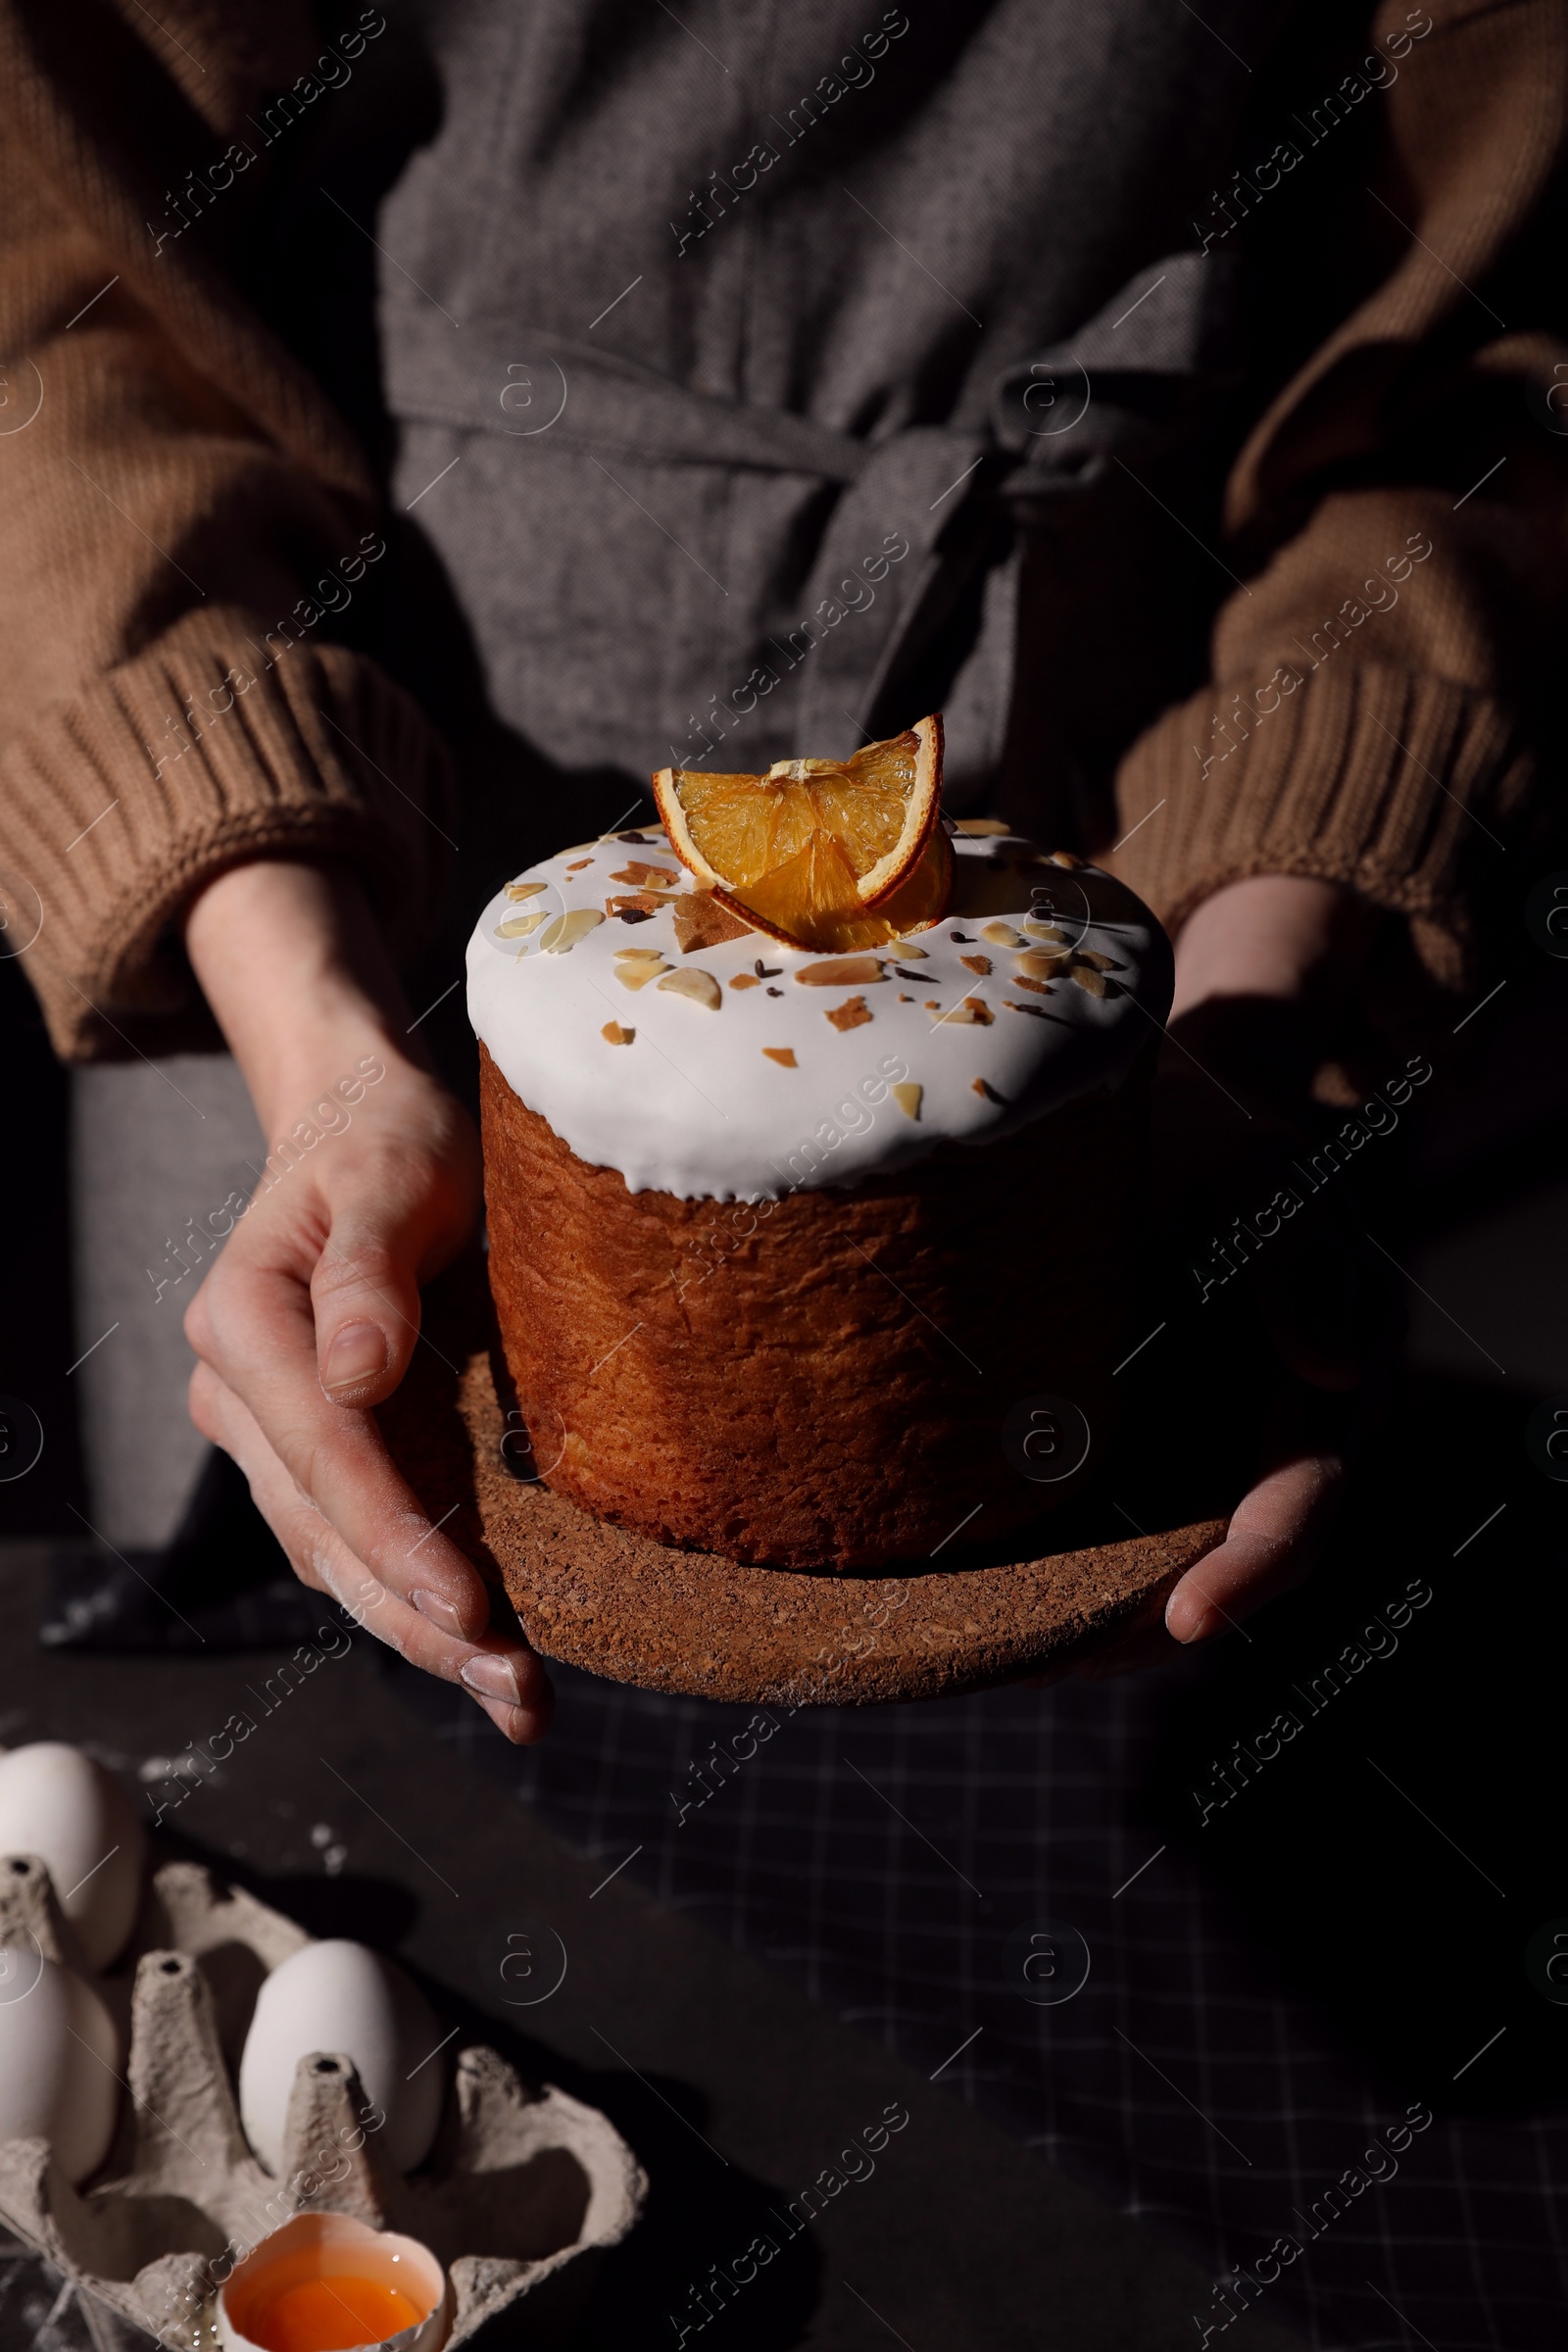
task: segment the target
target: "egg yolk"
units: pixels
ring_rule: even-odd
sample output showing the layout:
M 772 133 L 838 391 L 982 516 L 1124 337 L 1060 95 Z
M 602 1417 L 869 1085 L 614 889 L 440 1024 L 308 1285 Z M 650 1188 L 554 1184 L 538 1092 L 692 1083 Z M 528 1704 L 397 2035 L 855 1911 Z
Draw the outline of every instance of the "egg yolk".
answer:
M 307 2279 L 284 2291 L 262 2312 L 246 2321 L 247 2331 L 264 2352 L 347 2352 L 347 2348 L 376 2344 L 418 2322 L 425 2315 L 403 2292 L 371 2280 L 343 2276 Z

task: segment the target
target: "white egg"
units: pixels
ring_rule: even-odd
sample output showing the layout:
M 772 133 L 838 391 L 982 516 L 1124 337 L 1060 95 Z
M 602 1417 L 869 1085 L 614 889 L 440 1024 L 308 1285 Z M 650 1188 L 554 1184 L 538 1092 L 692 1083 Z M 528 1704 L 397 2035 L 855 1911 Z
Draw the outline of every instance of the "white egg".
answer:
M 383 2161 L 397 2172 L 411 2171 L 427 2155 L 439 2121 L 444 2082 L 441 2060 L 433 2055 L 442 2035 L 428 2005 L 401 1969 L 367 1947 L 343 1938 L 308 1943 L 270 1973 L 262 1985 L 242 2054 L 238 2085 L 241 2120 L 253 2150 L 274 2176 L 284 2170 L 284 2131 L 297 2061 L 311 2053 L 339 2053 L 352 2059 L 368 2097 L 386 2117 L 374 2142 Z
M 87 1962 L 96 1971 L 108 1967 L 124 1945 L 137 1911 L 146 1848 L 144 1824 L 125 1788 L 115 1776 L 76 1747 L 57 1740 L 21 1746 L 0 1757 L 0 1854 L 36 1854 L 46 1862 L 65 1914 L 76 1931 Z
M 116 2026 L 96 1989 L 74 1972 L 44 1959 L 34 1947 L 20 1944 L 0 1947 L 0 2138 L 43 2137 L 50 2142 L 57 2162 L 72 2183 L 79 2183 L 104 2161 L 115 2131 L 122 2058 Z

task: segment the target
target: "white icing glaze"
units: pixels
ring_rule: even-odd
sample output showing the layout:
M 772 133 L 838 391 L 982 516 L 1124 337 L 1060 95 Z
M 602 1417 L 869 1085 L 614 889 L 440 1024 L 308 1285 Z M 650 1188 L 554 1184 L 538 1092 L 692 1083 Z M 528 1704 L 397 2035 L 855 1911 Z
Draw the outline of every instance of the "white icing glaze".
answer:
M 633 886 L 612 878 L 633 861 L 671 868 L 681 896 L 694 886 L 656 826 L 639 833 L 582 845 L 529 867 L 510 888 L 545 884 L 521 899 L 500 892 L 486 906 L 467 948 L 467 1004 L 473 1027 L 514 1091 L 585 1161 L 619 1170 L 629 1189 L 725 1200 L 852 1184 L 923 1158 L 946 1140 L 984 1145 L 1097 1088 L 1118 1083 L 1170 1005 L 1171 949 L 1156 920 L 1129 890 L 1095 867 L 1060 868 L 1013 837 L 956 837 L 954 910 L 911 940 L 921 958 L 876 950 L 885 978 L 871 984 L 805 986 L 796 975 L 826 956 L 779 948 L 758 932 L 683 955 L 668 906 L 642 921 L 568 925 L 564 953 L 542 948 L 561 913 L 596 910 Z M 1106 994 L 1095 996 L 1058 962 L 1043 995 L 1018 987 L 1018 953 L 980 936 L 988 924 L 1053 923 L 1074 951 L 1105 961 Z M 710 973 L 723 994 L 718 1009 L 653 982 L 632 991 L 615 976 L 625 951 L 659 951 L 669 967 Z M 872 1018 L 840 1030 L 825 1015 L 858 995 Z M 889 1088 L 909 1082 L 921 1088 L 918 1119 L 910 1119 Z M 529 913 L 548 917 L 523 935 L 498 938 L 497 926 Z M 990 1025 L 950 1019 L 967 998 L 993 1015 Z M 760 960 L 769 977 L 757 986 L 732 987 Z M 780 1067 L 762 1049 L 793 1049 L 797 1067 Z M 606 1041 L 606 1023 L 634 1033 L 629 1046 Z M 989 976 L 964 968 L 963 956 L 990 958 Z

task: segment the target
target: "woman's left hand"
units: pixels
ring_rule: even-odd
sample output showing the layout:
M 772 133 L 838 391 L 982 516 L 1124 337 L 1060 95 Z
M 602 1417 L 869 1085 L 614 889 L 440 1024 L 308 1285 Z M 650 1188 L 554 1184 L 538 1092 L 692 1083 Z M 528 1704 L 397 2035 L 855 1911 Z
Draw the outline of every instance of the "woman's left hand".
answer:
M 1175 1000 L 1155 1085 L 1152 1186 L 1155 1199 L 1174 1229 L 1206 1200 L 1227 1219 L 1247 1200 L 1270 1198 L 1291 1151 L 1311 1150 L 1309 1090 L 1324 1023 L 1355 983 L 1378 918 L 1375 910 L 1337 886 L 1302 877 L 1265 876 L 1231 884 L 1197 908 L 1177 941 Z M 1346 1436 L 1363 1382 L 1389 1355 L 1400 1319 L 1386 1274 L 1361 1236 L 1350 1204 L 1315 1197 L 1290 1223 L 1288 1243 L 1246 1268 L 1272 1360 L 1256 1476 L 1231 1515 L 1226 1538 L 1186 1571 L 1164 1600 L 1070 1671 L 1094 1681 L 1154 1665 L 1231 1629 L 1306 1576 L 1343 1497 Z

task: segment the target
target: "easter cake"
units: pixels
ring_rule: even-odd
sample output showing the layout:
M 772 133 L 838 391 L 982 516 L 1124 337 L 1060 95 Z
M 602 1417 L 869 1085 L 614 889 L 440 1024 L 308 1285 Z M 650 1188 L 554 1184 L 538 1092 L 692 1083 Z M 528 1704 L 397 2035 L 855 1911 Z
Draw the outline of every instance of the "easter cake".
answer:
M 662 820 L 559 853 L 514 877 L 485 907 L 467 949 L 468 1005 L 480 1052 L 490 1282 L 507 1367 L 539 1476 L 593 1514 L 667 1543 L 790 1569 L 865 1569 L 1002 1539 L 1076 1490 L 1102 1460 L 1134 1265 L 1149 1070 L 1171 995 L 1170 947 L 1152 914 L 1111 876 L 985 822 L 955 825 L 940 814 L 941 721 L 932 719 L 845 762 L 782 761 L 764 778 L 662 771 L 654 786 Z M 1085 1446 L 1043 1484 L 1004 1438 L 1020 1403 L 1046 1393 L 1077 1408 Z

